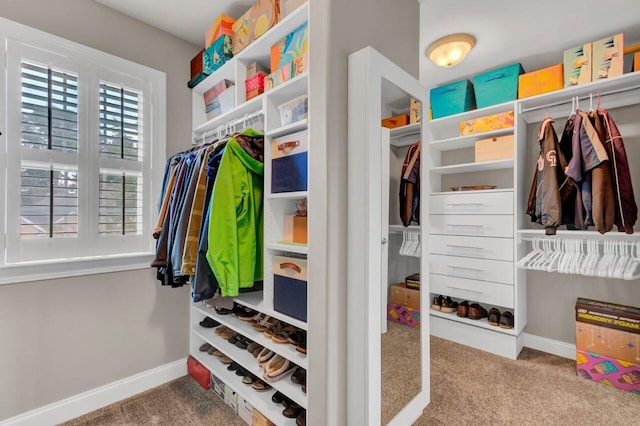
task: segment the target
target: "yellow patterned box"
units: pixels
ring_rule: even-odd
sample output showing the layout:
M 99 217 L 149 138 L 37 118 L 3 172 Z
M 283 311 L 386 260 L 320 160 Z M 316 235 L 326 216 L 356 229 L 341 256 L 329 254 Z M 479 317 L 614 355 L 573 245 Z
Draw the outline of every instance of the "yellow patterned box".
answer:
M 579 377 L 636 394 L 640 396 L 640 365 L 588 351 L 578 349 L 576 356 L 576 372 Z
M 258 0 L 248 11 L 234 22 L 232 27 L 233 35 L 232 45 L 234 55 L 242 50 L 254 40 L 260 37 L 272 27 L 279 22 L 280 17 L 279 0 Z
M 308 69 L 308 52 L 305 52 L 304 54 L 293 61 L 265 77 L 264 84 L 264 90 L 267 91 L 307 71 Z
M 461 136 L 481 133 L 504 128 L 509 128 L 514 126 L 514 111 L 507 111 L 492 115 L 466 120 L 460 122 L 460 134 Z
M 592 81 L 623 75 L 624 50 L 623 39 L 623 34 L 621 33 L 592 42 Z

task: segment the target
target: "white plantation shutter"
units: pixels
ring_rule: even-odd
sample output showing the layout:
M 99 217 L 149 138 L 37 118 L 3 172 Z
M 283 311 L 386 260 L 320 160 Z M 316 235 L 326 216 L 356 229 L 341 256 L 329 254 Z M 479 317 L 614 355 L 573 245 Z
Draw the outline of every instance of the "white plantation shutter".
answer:
M 138 93 L 107 83 L 100 83 L 100 157 L 118 158 L 136 161 L 142 161 L 142 106 L 141 97 Z
M 141 235 L 143 227 L 143 202 L 142 180 L 141 176 L 110 173 L 100 173 L 99 223 L 99 229 L 100 235 Z

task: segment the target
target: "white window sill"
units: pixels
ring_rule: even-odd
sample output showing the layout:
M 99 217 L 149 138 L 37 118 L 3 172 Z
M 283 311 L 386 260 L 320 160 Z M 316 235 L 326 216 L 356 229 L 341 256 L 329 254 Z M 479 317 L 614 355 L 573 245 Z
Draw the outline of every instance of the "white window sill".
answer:
M 34 281 L 38 281 L 62 278 L 124 271 L 151 268 L 150 264 L 154 258 L 154 254 L 148 253 L 142 253 L 123 256 L 109 256 L 80 259 L 60 260 L 48 262 L 32 262 L 5 266 L 0 268 L 0 285 Z

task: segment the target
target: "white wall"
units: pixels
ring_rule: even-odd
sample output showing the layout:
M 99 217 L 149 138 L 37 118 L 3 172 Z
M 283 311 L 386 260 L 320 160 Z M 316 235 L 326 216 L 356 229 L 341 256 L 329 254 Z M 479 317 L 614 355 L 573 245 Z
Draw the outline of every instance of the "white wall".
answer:
M 155 279 L 155 270 L 150 269 L 0 286 L 0 420 L 28 411 L 185 357 L 188 350 L 188 288 L 173 289 L 161 287 Z M 167 156 L 189 146 L 191 134 L 191 94 L 185 83 L 189 80 L 189 62 L 199 48 L 91 1 L 81 0 L 0 0 L 0 16 L 145 65 L 165 72 L 167 79 Z
M 470 2 L 463 0 L 422 0 L 420 14 L 420 80 L 428 87 L 434 87 L 444 83 L 470 77 L 481 72 L 514 62 L 521 62 L 526 72 L 561 62 L 564 49 L 620 32 L 624 32 L 625 46 L 640 42 L 640 3 L 636 0 L 612 0 L 605 3 L 595 0 L 584 0 L 580 2 L 559 2 L 554 0 L 514 1 L 487 0 L 480 2 Z M 524 332 L 575 345 L 574 307 L 577 296 L 636 306 L 640 306 L 640 286 L 633 282 L 527 271 L 527 300 L 528 322 Z M 476 37 L 477 43 L 465 61 L 450 69 L 438 68 L 427 59 L 423 53 L 431 42 L 445 35 L 458 32 L 468 32 Z M 636 148 L 640 139 L 640 125 L 638 121 L 638 107 L 629 111 L 613 111 L 613 117 L 624 125 L 623 135 L 627 149 L 631 146 L 635 154 L 629 157 L 636 175 L 640 172 L 640 153 Z M 640 200 L 640 177 L 634 180 L 636 200 Z M 522 187 L 527 192 L 530 187 L 530 172 Z M 561 132 L 565 122 L 559 117 L 556 131 Z M 529 125 L 529 132 L 535 132 L 536 125 Z M 447 180 L 447 185 L 454 184 L 454 180 Z M 522 206 L 522 215 L 526 206 Z

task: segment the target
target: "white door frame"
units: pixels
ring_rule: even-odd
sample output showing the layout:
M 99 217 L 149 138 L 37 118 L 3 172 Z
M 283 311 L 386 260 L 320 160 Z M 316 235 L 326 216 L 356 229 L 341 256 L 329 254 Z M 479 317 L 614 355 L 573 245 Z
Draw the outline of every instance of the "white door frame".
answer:
M 427 90 L 420 82 L 372 48 L 368 47 L 349 55 L 348 123 L 348 190 L 348 329 L 347 414 L 349 426 L 378 426 L 381 421 L 381 314 L 382 294 L 380 290 L 382 274 L 381 261 L 383 257 L 383 221 L 388 221 L 388 217 L 383 217 L 381 206 L 382 201 L 381 180 L 382 161 L 381 144 L 382 83 L 385 79 L 420 101 L 425 111 L 428 105 Z M 421 259 L 421 326 L 420 330 L 421 348 L 421 391 L 390 421 L 389 425 L 409 425 L 419 418 L 430 399 L 429 297 L 426 219 L 426 200 L 419 206 L 423 225 L 421 229 L 422 252 Z M 421 190 L 426 193 L 426 160 L 421 161 Z M 425 141 L 426 131 L 424 123 L 421 130 L 421 140 Z M 424 156 L 429 150 L 421 149 Z

